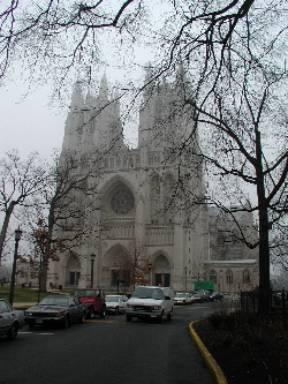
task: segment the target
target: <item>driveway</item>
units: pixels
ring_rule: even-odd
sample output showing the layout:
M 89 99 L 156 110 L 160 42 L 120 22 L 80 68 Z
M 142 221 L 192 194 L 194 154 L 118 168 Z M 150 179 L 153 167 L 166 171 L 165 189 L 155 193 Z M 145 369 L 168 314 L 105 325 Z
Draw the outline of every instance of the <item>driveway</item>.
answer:
M 104 320 L 94 319 L 82 325 L 74 325 L 67 330 L 59 328 L 39 329 L 32 332 L 24 328 L 14 342 L 0 340 L 0 384 L 59 384 L 78 384 L 82 382 L 94 382 L 106 384 L 145 384 L 213 384 L 210 375 L 188 333 L 187 326 L 189 321 L 205 316 L 210 312 L 214 310 L 213 303 L 207 303 L 175 308 L 174 319 L 170 322 L 157 323 L 136 320 L 127 324 L 124 316 L 111 316 Z

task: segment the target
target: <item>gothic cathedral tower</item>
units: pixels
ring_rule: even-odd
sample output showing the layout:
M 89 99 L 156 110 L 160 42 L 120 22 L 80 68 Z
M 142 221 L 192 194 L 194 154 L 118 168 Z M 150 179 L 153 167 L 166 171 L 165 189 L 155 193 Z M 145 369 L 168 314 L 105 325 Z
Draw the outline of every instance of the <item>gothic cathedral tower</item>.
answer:
M 60 163 L 60 168 L 69 172 L 67 195 L 63 196 L 61 206 L 62 217 L 55 229 L 55 237 L 63 241 L 58 253 L 58 261 L 50 262 L 49 275 L 50 286 L 81 287 L 100 287 L 110 292 L 117 291 L 129 292 L 136 284 L 171 285 L 177 290 L 191 290 L 194 282 L 206 276 L 210 256 L 209 241 L 208 211 L 205 205 L 192 203 L 204 198 L 202 166 L 198 159 L 197 132 L 195 135 L 191 109 L 183 108 L 183 72 L 179 69 L 174 83 L 161 82 L 157 87 L 148 86 L 143 95 L 142 107 L 139 113 L 138 144 L 137 149 L 131 149 L 125 144 L 121 119 L 119 97 L 109 92 L 106 77 L 102 78 L 98 95 L 94 96 L 89 90 L 84 96 L 81 82 L 76 82 L 67 119 Z

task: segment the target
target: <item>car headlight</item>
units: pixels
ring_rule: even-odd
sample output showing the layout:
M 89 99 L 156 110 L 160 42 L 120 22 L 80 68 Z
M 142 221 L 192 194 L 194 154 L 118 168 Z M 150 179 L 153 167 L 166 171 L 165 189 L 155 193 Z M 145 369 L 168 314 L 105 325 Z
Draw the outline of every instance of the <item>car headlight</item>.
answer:
M 160 310 L 161 308 L 161 306 L 153 306 L 153 310 Z
M 54 315 L 57 317 L 61 317 L 65 315 L 65 311 L 60 311 L 62 312 L 58 312 Z
M 24 311 L 24 316 L 32 316 L 32 312 L 30 312 Z

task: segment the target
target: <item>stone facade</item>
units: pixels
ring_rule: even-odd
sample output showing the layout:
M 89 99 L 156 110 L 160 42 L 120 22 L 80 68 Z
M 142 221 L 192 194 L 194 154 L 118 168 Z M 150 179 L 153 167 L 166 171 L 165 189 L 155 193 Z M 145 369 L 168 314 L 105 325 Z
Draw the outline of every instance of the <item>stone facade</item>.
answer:
M 72 177 L 83 178 L 82 188 L 72 191 L 74 208 L 81 213 L 77 218 L 66 218 L 55 230 L 55 237 L 62 238 L 79 233 L 77 243 L 58 253 L 59 260 L 50 263 L 48 284 L 59 286 L 101 287 L 109 291 L 130 291 L 136 283 L 171 285 L 177 290 L 191 290 L 195 281 L 212 278 L 216 287 L 225 291 L 238 291 L 249 283 L 249 288 L 257 285 L 257 261 L 254 253 L 240 243 L 224 242 L 225 238 L 231 236 L 231 222 L 225 234 L 222 229 L 226 219 L 216 210 L 195 202 L 203 201 L 205 195 L 202 166 L 195 154 L 198 150 L 195 141 L 188 142 L 185 148 L 180 146 L 186 141 L 194 127 L 191 123 L 191 109 L 183 110 L 181 102 L 182 77 L 178 74 L 174 84 L 164 83 L 156 88 L 146 88 L 139 114 L 138 145 L 136 149 L 131 149 L 124 143 L 118 96 L 109 94 L 106 78 L 102 79 L 98 96 L 94 98 L 89 91 L 84 98 L 81 82 L 77 82 L 73 91 L 70 111 L 67 118 L 61 158 L 63 163 L 71 155 L 77 164 Z M 236 284 L 221 284 L 228 270 L 239 274 L 249 274 L 249 279 L 238 279 Z M 251 224 L 251 217 L 244 219 Z

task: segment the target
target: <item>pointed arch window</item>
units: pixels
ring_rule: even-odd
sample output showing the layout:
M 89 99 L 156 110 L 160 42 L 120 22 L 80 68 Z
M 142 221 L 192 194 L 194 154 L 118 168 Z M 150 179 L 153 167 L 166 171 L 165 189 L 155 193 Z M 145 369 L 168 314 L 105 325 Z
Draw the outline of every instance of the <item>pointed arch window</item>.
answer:
M 245 269 L 243 272 L 243 276 L 242 274 L 243 279 L 243 283 L 245 284 L 249 284 L 250 282 L 250 274 L 249 270 Z
M 233 284 L 233 273 L 229 268 L 226 272 L 226 283 L 229 285 Z

